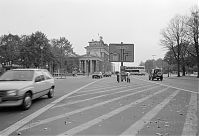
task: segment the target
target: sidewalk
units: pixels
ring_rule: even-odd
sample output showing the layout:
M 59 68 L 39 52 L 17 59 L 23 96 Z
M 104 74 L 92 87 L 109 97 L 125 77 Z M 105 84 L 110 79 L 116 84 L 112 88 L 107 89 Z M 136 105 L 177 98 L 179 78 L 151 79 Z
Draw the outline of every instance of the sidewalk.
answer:
M 173 79 L 187 80 L 197 80 L 197 78 L 198 80 L 197 75 L 191 74 L 184 76 L 182 76 L 178 77 L 177 74 L 170 74 L 168 78 L 168 74 L 164 74 L 163 76 L 164 78 Z

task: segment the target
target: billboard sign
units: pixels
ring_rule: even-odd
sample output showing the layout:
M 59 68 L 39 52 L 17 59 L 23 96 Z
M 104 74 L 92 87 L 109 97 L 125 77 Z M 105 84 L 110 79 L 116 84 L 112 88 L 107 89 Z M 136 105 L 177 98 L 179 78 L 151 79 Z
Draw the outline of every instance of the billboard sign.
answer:
M 134 62 L 134 44 L 109 44 L 109 58 L 110 62 Z

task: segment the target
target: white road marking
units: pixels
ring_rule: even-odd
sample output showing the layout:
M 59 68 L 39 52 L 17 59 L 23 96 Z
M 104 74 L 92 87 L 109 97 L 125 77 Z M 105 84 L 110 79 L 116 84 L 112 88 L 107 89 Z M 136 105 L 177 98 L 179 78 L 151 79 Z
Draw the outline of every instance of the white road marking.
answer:
M 117 86 L 109 85 L 97 85 L 93 86 L 89 86 L 91 87 L 85 89 L 89 89 L 92 90 L 95 89 L 99 89 L 101 87 L 102 88 L 111 87 L 115 87 Z M 80 91 L 83 92 L 85 91 Z
M 165 85 L 165 84 L 158 83 L 151 81 L 150 81 L 143 79 L 132 77 L 135 79 L 141 80 L 147 82 L 152 83 L 163 86 L 173 88 L 178 90 L 182 90 L 183 91 L 192 93 L 199 94 L 199 92 L 195 92 L 193 91 L 180 88 L 169 85 Z
M 69 105 L 79 103 L 86 101 L 91 100 L 102 97 L 107 96 L 114 94 L 122 93 L 125 92 L 132 91 L 132 89 L 128 89 L 124 91 L 122 90 L 123 91 L 114 92 L 107 94 L 99 95 L 95 97 L 92 97 L 87 99 L 79 100 L 71 102 L 67 102 L 66 104 L 61 104 L 53 107 L 50 109 L 57 108 L 58 108 Z M 141 88 L 148 86 L 153 86 L 151 85 L 146 85 L 141 87 L 139 86 L 134 88 L 133 90 Z M 114 88 L 116 89 L 111 89 L 111 92 L 113 90 L 122 89 L 120 88 Z M 124 88 L 123 86 L 122 88 Z M 110 91 L 109 89 L 108 91 Z
M 103 85 L 103 88 L 106 83 L 106 87 L 116 85 L 116 83 L 112 82 L 114 81 L 109 82 L 102 80 L 104 81 L 97 83 L 99 84 L 95 84 L 95 87 L 94 85 L 95 89 L 97 85 L 97 88 L 100 87 L 102 87 Z M 94 86 L 90 86 L 92 87 Z M 93 88 L 93 89 L 94 89 L 94 88 Z
M 92 89 L 84 91 L 81 91 L 81 93 L 87 93 L 92 92 L 98 90 L 112 88 L 123 87 L 125 86 L 124 85 L 119 86 L 114 86 L 104 87 L 98 88 L 100 87 Z M 129 85 L 125 85 L 126 86 L 130 86 Z M 73 97 L 72 95 L 70 98 Z
M 126 97 L 140 93 L 147 91 L 154 88 L 158 88 L 156 87 L 150 87 L 152 88 L 148 88 L 141 91 L 131 93 L 123 96 L 117 97 L 113 99 L 109 100 L 99 103 L 89 106 L 79 109 L 63 114 L 56 116 L 52 117 L 42 120 L 39 121 L 34 123 L 28 124 L 20 129 L 18 130 L 21 131 L 32 128 L 33 127 L 43 124 L 51 122 L 65 117 L 68 116 L 78 113 L 91 109 L 96 107 L 101 106 L 114 101 L 119 100 Z
M 153 94 L 151 94 L 147 96 L 137 100 L 138 101 L 135 101 L 129 104 L 116 109 L 117 110 L 114 110 L 97 118 L 94 119 L 83 124 L 73 128 L 63 133 L 58 135 L 59 136 L 67 135 L 68 136 L 74 135 L 93 126 L 109 118 L 114 116 L 115 115 L 119 114 L 121 112 L 126 110 L 134 105 L 136 105 L 143 102 L 152 97 L 167 90 L 169 88 L 165 88 L 165 89 L 160 90 L 156 92 Z
M 189 104 L 188 111 L 187 113 L 185 122 L 182 134 L 182 136 L 196 136 L 197 132 L 197 125 L 199 125 L 199 124 L 196 123 L 198 123 L 198 119 L 196 113 L 197 115 L 197 95 L 192 93 L 191 96 Z
M 125 88 L 131 87 L 133 86 L 124 86 L 119 88 L 117 87 L 118 88 L 113 88 L 109 90 L 105 90 L 99 91 L 95 92 L 97 91 L 90 91 L 82 94 L 78 94 L 67 98 L 73 98 L 83 96 L 85 96 L 89 94 L 96 94 L 100 93 L 107 92 L 114 90 Z M 101 89 L 96 89 L 99 90 Z
M 80 87 L 80 88 L 73 91 L 57 99 L 44 107 L 33 113 L 26 117 L 21 120 L 20 120 L 7 128 L 1 131 L 0 132 L 0 136 L 6 136 L 12 133 L 17 130 L 21 127 L 28 123 L 29 122 L 43 113 L 59 102 L 61 101 L 72 94 L 75 93 L 80 90 L 98 81 L 100 81 L 101 80 L 97 80 L 97 81 L 95 81 L 83 86 L 84 87 Z
M 126 130 L 120 135 L 122 136 L 127 135 L 131 136 L 135 136 L 138 132 L 139 131 L 153 118 L 168 104 L 171 100 L 172 99 L 181 91 L 178 90 L 173 93 L 167 98 L 162 102 L 155 107 L 146 114 L 139 120 L 137 121 Z

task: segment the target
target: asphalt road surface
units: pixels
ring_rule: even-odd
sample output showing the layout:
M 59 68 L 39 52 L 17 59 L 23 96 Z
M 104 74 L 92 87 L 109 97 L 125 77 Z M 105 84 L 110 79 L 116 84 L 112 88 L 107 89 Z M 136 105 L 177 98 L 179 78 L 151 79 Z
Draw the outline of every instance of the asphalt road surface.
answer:
M 30 135 L 132 135 L 140 135 L 169 136 L 173 135 L 178 136 L 188 136 L 186 135 L 194 136 L 198 135 L 199 126 L 199 110 L 199 98 L 198 88 L 199 86 L 199 79 L 192 77 L 185 77 L 175 78 L 177 77 L 166 78 L 162 81 L 149 81 L 147 76 L 131 76 L 131 83 L 123 82 L 117 83 L 115 76 L 99 79 L 91 79 L 91 77 L 83 77 L 68 77 L 65 79 L 56 79 L 56 93 L 54 99 L 48 99 L 44 97 L 34 102 L 30 110 L 26 111 L 21 111 L 17 108 L 0 108 L 0 135 L 21 135 L 25 136 Z

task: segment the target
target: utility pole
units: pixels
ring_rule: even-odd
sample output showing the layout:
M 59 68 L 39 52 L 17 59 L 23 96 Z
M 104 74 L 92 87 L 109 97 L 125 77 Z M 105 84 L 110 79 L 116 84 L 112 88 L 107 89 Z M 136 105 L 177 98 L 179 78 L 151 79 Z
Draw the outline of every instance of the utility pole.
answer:
M 121 66 L 123 66 L 123 49 L 121 47 Z M 123 42 L 121 42 L 121 46 L 123 46 Z
M 44 46 L 40 46 L 41 52 L 41 68 L 43 68 L 43 50 Z

